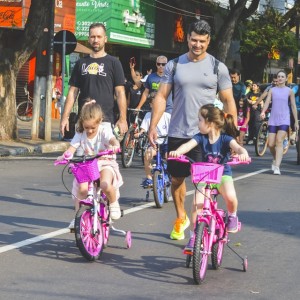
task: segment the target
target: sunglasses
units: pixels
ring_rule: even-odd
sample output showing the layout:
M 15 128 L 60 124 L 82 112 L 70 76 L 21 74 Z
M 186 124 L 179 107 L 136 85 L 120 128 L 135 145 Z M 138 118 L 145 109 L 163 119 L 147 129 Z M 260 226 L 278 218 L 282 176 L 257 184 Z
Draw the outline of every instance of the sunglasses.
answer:
M 165 63 L 157 63 L 157 66 L 165 66 L 167 64 Z

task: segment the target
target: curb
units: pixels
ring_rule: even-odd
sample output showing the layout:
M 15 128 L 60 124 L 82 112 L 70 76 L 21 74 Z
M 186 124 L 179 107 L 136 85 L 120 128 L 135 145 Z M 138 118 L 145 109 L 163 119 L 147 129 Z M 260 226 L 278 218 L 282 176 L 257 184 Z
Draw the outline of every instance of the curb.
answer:
M 6 145 L 0 145 L 0 157 L 15 156 L 19 156 L 33 154 L 51 153 L 56 152 L 64 152 L 69 146 L 69 142 L 60 141 L 58 142 L 48 143 L 36 145 L 31 145 L 26 143 L 21 143 L 17 145 L 10 145 L 12 144 Z

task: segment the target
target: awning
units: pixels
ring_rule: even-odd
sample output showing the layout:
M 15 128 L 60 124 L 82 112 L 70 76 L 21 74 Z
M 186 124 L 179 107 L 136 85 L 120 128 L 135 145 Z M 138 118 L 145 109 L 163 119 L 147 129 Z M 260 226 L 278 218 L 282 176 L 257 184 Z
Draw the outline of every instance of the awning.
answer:
M 92 53 L 92 50 L 85 46 L 77 42 L 76 48 L 75 48 L 74 52 L 79 53 L 88 54 Z

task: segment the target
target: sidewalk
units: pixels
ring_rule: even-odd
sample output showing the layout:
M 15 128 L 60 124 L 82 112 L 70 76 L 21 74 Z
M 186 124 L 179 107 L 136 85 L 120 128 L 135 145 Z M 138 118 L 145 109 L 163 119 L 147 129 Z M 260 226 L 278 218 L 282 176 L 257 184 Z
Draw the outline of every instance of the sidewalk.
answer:
M 18 120 L 17 127 L 18 129 L 19 141 L 0 141 L 0 157 L 9 156 L 17 156 L 37 154 L 45 153 L 60 152 L 64 152 L 67 148 L 70 142 L 62 141 L 60 140 L 59 131 L 59 127 L 60 119 L 52 119 L 51 122 L 52 127 L 51 136 L 51 141 L 47 142 L 44 140 L 31 140 L 31 122 L 25 122 Z

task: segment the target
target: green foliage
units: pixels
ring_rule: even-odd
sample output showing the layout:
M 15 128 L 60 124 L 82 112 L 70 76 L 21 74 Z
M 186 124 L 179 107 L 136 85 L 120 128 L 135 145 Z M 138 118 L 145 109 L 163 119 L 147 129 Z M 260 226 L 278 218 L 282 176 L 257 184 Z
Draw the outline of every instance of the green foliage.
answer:
M 263 14 L 257 14 L 250 19 L 243 22 L 241 33 L 241 43 L 240 52 L 243 53 L 254 54 L 259 57 L 267 57 L 272 47 L 279 50 L 282 58 L 283 56 L 286 58 L 295 57 L 297 52 L 297 42 L 294 33 L 289 30 L 289 28 L 284 26 L 284 22 L 283 15 L 271 7 L 268 7 Z

